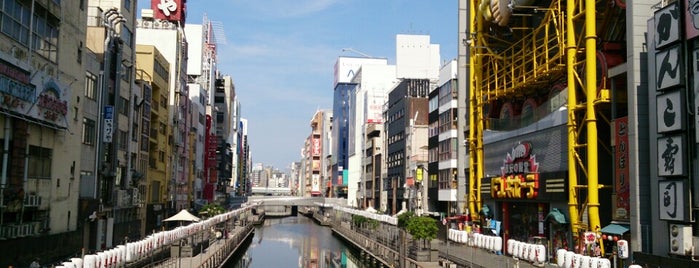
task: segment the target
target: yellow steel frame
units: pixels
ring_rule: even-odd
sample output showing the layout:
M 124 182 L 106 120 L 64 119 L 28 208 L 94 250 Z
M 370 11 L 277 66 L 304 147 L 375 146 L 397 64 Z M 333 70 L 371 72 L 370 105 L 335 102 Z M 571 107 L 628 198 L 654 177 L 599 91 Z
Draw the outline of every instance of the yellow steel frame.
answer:
M 487 11 L 477 9 L 477 0 L 472 0 L 470 4 L 469 30 L 474 39 L 470 42 L 469 75 L 469 152 L 469 209 L 473 218 L 477 219 L 482 205 L 480 196 L 481 180 L 484 176 L 483 132 L 485 128 L 484 106 L 492 100 L 505 97 L 514 98 L 527 95 L 532 90 L 543 85 L 549 85 L 565 77 L 568 85 L 568 192 L 571 230 L 577 241 L 581 232 L 586 230 L 600 231 L 598 184 L 598 147 L 596 109 L 596 104 L 606 100 L 599 100 L 596 72 L 596 5 L 595 0 L 552 1 L 551 5 L 545 9 L 546 15 L 540 24 L 529 33 L 504 50 L 496 51 L 487 40 L 498 40 L 484 31 L 487 15 Z M 587 195 L 583 202 L 578 194 L 581 189 L 586 189 Z M 587 212 L 587 223 L 580 222 L 585 211 Z

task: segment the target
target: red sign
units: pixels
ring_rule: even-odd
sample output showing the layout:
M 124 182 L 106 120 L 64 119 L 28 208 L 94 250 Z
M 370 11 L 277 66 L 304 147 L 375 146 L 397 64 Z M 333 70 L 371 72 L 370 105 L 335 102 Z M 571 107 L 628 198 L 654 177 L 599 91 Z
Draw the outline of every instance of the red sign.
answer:
M 628 117 L 624 117 L 615 120 L 615 139 L 616 143 L 615 154 L 615 166 L 614 164 L 615 180 L 616 206 L 614 209 L 613 216 L 614 219 L 628 219 L 629 215 L 630 205 L 629 201 L 630 197 L 629 180 L 629 154 L 628 121 Z
M 186 0 L 151 0 L 151 8 L 154 12 L 155 19 L 167 20 L 173 22 L 180 22 L 184 26 L 186 14 Z
M 321 150 L 320 139 L 318 138 L 313 138 L 312 141 L 312 156 L 320 156 L 321 154 Z

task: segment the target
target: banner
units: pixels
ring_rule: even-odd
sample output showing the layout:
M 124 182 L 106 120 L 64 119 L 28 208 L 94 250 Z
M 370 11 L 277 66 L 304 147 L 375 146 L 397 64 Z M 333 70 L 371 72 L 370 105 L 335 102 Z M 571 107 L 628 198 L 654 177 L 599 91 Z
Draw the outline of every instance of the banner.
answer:
M 628 144 L 629 140 L 628 135 L 628 117 L 624 117 L 615 120 L 615 139 L 616 143 L 615 154 L 615 165 L 614 167 L 615 177 L 614 187 L 616 195 L 616 200 L 613 215 L 613 219 L 618 220 L 628 220 L 629 216 L 630 205 L 629 200 L 630 196 L 629 191 L 629 152 Z

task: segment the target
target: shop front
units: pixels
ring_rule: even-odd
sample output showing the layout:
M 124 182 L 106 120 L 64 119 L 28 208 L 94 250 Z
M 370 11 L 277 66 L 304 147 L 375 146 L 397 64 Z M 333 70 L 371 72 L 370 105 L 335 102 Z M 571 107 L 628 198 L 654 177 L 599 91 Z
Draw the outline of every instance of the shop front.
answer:
M 509 239 L 531 244 L 541 244 L 546 246 L 548 259 L 552 259 L 557 249 L 569 249 L 571 239 L 569 221 L 567 216 L 567 174 L 565 170 L 553 168 L 548 170 L 543 168 L 557 167 L 557 165 L 548 165 L 542 162 L 551 159 L 553 155 L 561 154 L 546 146 L 537 146 L 536 141 L 518 141 L 501 155 L 487 155 L 488 163 L 499 163 L 498 168 L 486 167 L 487 170 L 497 170 L 499 174 L 486 177 L 481 180 L 481 198 L 483 205 L 480 213 L 482 226 L 491 226 L 494 221 L 498 227 L 497 232 L 489 232 L 502 237 L 504 242 L 503 248 L 507 248 Z M 560 156 L 554 159 L 561 160 Z

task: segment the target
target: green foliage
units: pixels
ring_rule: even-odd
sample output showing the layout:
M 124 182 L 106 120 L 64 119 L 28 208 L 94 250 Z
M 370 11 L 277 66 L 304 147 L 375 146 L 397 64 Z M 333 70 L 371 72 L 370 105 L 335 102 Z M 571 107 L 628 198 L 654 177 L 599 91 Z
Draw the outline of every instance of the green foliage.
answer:
M 407 224 L 406 229 L 414 239 L 418 239 L 424 242 L 430 241 L 435 238 L 436 238 L 438 231 L 437 221 L 433 218 L 422 216 L 417 217 L 412 217 L 408 220 Z
M 221 214 L 226 212 L 226 211 L 222 206 L 215 204 L 206 204 L 200 209 L 199 214 L 200 216 L 208 218 L 217 215 Z
M 398 220 L 397 225 L 399 228 L 406 228 L 410 219 L 414 217 L 415 216 L 414 212 L 410 211 L 406 211 L 408 212 L 403 213 L 398 216 Z
M 372 219 L 368 219 L 368 226 L 371 230 L 375 230 L 380 226 L 380 222 L 378 220 Z
M 360 215 L 354 215 L 353 213 L 352 217 L 352 221 L 353 225 L 357 227 L 361 227 L 363 223 L 367 222 L 368 219 L 367 218 Z

